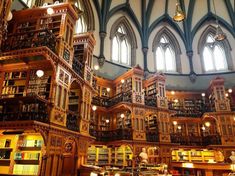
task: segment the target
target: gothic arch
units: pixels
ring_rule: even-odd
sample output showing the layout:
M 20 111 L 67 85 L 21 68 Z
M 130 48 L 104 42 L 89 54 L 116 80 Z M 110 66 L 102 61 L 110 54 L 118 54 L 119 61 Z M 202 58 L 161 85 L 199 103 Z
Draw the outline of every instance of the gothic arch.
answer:
M 88 31 L 92 31 L 95 30 L 95 26 L 94 17 L 93 11 L 91 6 L 90 1 L 86 0 L 80 0 L 80 2 L 82 2 L 84 9 L 85 9 L 83 13 L 85 14 L 84 18 L 86 19 L 87 23 L 87 29 Z
M 182 72 L 181 57 L 180 59 L 181 51 L 180 46 L 177 39 L 173 33 L 172 34 L 171 30 L 166 27 L 164 27 L 158 31 L 154 38 L 152 46 L 152 51 L 153 53 L 155 52 L 157 47 L 160 42 L 162 36 L 166 36 L 169 40 L 170 45 L 172 46 L 175 53 L 176 70 L 179 74 L 180 73 Z M 155 68 L 156 70 L 156 61 L 155 54 L 154 53 L 154 57 Z
M 133 29 L 127 18 L 124 16 L 121 17 L 114 22 L 111 28 L 110 35 L 110 39 L 111 41 L 114 37 L 116 33 L 119 26 L 122 25 L 125 30 L 127 34 L 126 38 L 130 41 L 131 49 L 131 61 L 130 65 L 133 66 L 135 66 L 136 62 L 136 53 L 137 45 L 137 41 L 134 30 Z M 111 45 L 111 49 L 112 50 L 112 47 Z M 113 52 L 111 51 L 111 53 Z
M 204 31 L 202 33 L 199 39 L 198 44 L 197 51 L 200 56 L 200 59 L 202 67 L 203 72 L 205 73 L 205 68 L 203 58 L 202 52 L 204 47 L 206 43 L 206 41 L 207 37 L 210 33 L 213 37 L 216 33 L 216 28 L 214 26 L 210 25 L 208 25 Z M 228 70 L 233 70 L 233 63 L 231 55 L 231 50 L 232 50 L 228 40 L 226 39 L 224 40 L 216 43 L 219 44 L 224 50 L 224 51 L 226 58 L 228 66 Z

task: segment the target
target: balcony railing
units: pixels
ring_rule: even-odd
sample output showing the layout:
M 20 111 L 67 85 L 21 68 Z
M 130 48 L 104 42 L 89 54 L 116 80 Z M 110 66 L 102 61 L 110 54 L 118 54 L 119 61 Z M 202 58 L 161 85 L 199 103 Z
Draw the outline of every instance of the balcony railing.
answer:
M 73 61 L 72 67 L 75 72 L 80 76 L 83 77 L 84 68 L 84 64 L 81 63 L 75 59 Z
M 159 134 L 156 130 L 152 131 L 154 130 L 149 130 L 147 131 L 146 132 L 146 140 L 149 142 L 159 142 Z
M 0 114 L 0 121 L 12 121 L 31 120 L 39 121 L 41 122 L 48 123 L 49 121 L 48 103 L 40 98 L 35 96 L 31 96 L 33 97 L 25 97 L 9 98 L 5 98 L 0 100 L 1 111 Z
M 157 107 L 157 97 L 151 96 L 145 96 L 145 105 L 148 106 Z
M 131 140 L 133 139 L 132 134 L 132 129 L 115 129 L 117 130 L 106 131 L 102 131 L 90 130 L 90 134 L 95 137 L 96 137 L 96 140 L 99 141 L 106 142 L 118 140 Z
M 202 141 L 203 145 L 206 145 L 204 146 L 209 145 L 221 145 L 221 136 L 218 134 L 212 134 L 214 135 L 209 135 L 203 136 Z
M 54 52 L 55 52 L 56 42 L 56 38 L 52 32 L 47 29 L 42 29 L 40 30 L 36 30 L 28 32 L 25 32 L 10 34 L 5 42 L 4 42 L 2 50 L 6 52 L 7 51 L 23 49 L 30 48 L 46 46 Z
M 132 100 L 132 93 L 133 92 L 129 91 L 127 92 L 120 93 L 111 98 L 110 98 L 94 97 L 92 101 L 92 105 L 93 104 L 98 106 L 109 107 L 113 106 L 121 102 L 130 102 L 131 104 Z
M 69 111 L 67 113 L 66 126 L 69 130 L 76 131 L 78 132 L 79 130 L 79 124 L 80 120 L 78 111 L 77 113 Z
M 220 145 L 221 143 L 221 138 L 218 134 L 203 136 L 184 136 L 178 133 L 172 133 L 171 136 L 171 142 L 174 143 L 179 143 L 181 145 L 185 145 L 194 146 L 192 145 L 199 146 L 216 145 Z

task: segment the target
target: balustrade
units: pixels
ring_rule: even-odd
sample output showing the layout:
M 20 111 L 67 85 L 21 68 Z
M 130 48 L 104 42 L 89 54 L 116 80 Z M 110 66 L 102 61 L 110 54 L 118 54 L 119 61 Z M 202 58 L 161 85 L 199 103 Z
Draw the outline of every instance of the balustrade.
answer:
M 8 36 L 7 40 L 3 43 L 3 47 L 2 50 L 5 51 L 9 51 L 22 49 L 38 47 L 46 46 L 54 52 L 55 52 L 56 44 L 56 38 L 55 36 L 50 30 L 46 29 L 42 29 L 40 30 L 36 30 L 23 32 L 11 34 L 9 35 Z

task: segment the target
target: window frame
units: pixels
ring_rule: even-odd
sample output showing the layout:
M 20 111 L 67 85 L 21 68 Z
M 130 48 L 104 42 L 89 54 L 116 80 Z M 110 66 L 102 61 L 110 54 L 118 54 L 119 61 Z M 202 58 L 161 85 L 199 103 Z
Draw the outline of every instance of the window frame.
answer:
M 126 17 L 123 16 L 114 22 L 111 28 L 110 35 L 111 48 L 110 49 L 111 53 L 110 58 L 111 58 L 110 60 L 116 64 L 126 66 L 128 67 L 135 66 L 136 62 L 136 57 L 137 41 L 135 35 L 135 33 Z M 129 51 L 129 57 L 127 63 L 122 62 L 121 56 L 120 58 L 119 56 L 118 61 L 114 60 L 113 57 L 113 40 L 115 36 L 119 35 L 118 32 L 119 27 L 123 27 L 122 28 L 125 32 L 125 38 L 128 46 L 127 47 Z M 117 41 L 120 42 L 119 44 L 121 47 L 121 41 Z M 120 35 L 117 39 L 121 38 L 121 36 Z M 121 55 L 121 53 L 118 54 Z M 123 41 L 125 40 L 121 40 Z
M 214 66 L 214 70 L 206 71 L 203 54 L 204 50 L 205 47 L 209 45 L 207 42 L 207 39 L 210 34 L 213 37 L 216 33 L 216 28 L 210 24 L 203 32 L 200 37 L 198 44 L 198 53 L 200 57 L 201 66 L 202 70 L 202 73 L 208 74 L 209 73 L 216 73 L 232 71 L 234 69 L 233 67 L 233 63 L 231 53 L 231 47 L 227 39 L 224 40 L 219 42 L 217 41 L 216 41 L 212 44 L 214 45 L 214 43 L 217 44 L 218 47 L 220 47 L 220 49 L 223 49 L 223 53 L 224 53 L 227 64 L 227 69 L 223 70 L 216 70 Z M 213 59 L 213 64 L 215 63 Z M 212 46 L 214 47 L 216 46 Z M 213 57 L 213 54 L 212 55 Z M 213 58 L 214 60 L 214 57 Z
M 154 63 L 154 70 L 158 72 L 171 73 L 182 73 L 182 68 L 180 55 L 181 55 L 180 45 L 179 45 L 178 41 L 174 35 L 167 27 L 163 27 L 155 36 L 153 41 L 152 48 Z M 159 48 L 162 49 L 162 45 L 164 44 L 160 43 L 162 37 L 163 37 L 168 40 L 168 43 L 165 45 L 169 45 L 170 52 L 173 52 L 174 56 L 174 60 L 175 70 L 169 71 L 166 68 L 166 63 L 164 60 L 164 64 L 165 70 L 157 70 L 157 63 L 156 52 L 159 46 L 161 47 Z M 164 51 L 164 56 L 165 58 L 165 53 Z M 167 47 L 168 48 L 167 46 L 165 50 L 166 51 Z

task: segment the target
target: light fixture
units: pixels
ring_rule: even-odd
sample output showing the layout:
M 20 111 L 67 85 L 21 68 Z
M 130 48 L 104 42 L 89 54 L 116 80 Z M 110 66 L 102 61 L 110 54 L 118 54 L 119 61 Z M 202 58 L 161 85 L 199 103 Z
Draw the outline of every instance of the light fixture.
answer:
M 229 91 L 227 92 L 232 93 L 232 89 L 231 88 L 227 90 Z
M 205 97 L 205 93 L 201 93 L 201 96 L 204 97 Z
M 173 125 L 177 125 L 177 121 L 173 121 Z
M 97 70 L 99 70 L 99 65 L 94 65 L 94 69 Z
M 6 20 L 9 21 L 12 19 L 13 15 L 11 11 L 9 11 L 8 15 Z
M 124 119 L 125 115 L 123 113 L 120 115 L 122 119 L 123 117 Z
M 93 105 L 92 108 L 93 111 L 96 111 L 97 110 L 97 106 Z
M 233 119 L 235 122 L 235 117 Z
M 108 93 L 109 91 L 110 93 L 110 88 L 109 87 L 106 89 Z
M 36 73 L 37 77 L 41 78 L 44 74 L 44 71 L 42 70 L 37 70 Z
M 214 10 L 216 19 L 216 26 L 217 24 L 216 29 L 216 33 L 214 37 L 215 40 L 218 41 L 223 41 L 226 37 L 226 35 L 222 30 L 220 26 L 218 21 L 218 17 L 216 11 L 214 0 L 212 0 Z
M 124 79 L 121 79 L 121 80 L 122 85 L 125 81 Z
M 205 131 L 205 126 L 203 125 L 201 129 L 204 131 Z
M 171 94 L 174 95 L 175 95 L 175 91 L 171 91 Z
M 183 21 L 185 19 L 185 15 L 181 8 L 179 0 L 177 0 L 176 4 L 176 8 L 174 17 L 173 18 L 174 21 L 179 22 Z
M 109 123 L 109 119 L 106 119 L 106 123 Z
M 54 14 L 54 12 L 53 8 L 49 7 L 48 9 L 47 7 L 47 14 L 50 15 Z
M 205 126 L 208 127 L 210 127 L 211 123 L 210 125 L 210 122 L 205 122 Z
M 225 96 L 228 97 L 230 95 L 227 93 L 225 93 Z
M 181 131 L 182 127 L 180 125 L 177 127 L 179 131 L 180 129 Z
M 177 99 L 175 99 L 174 102 L 177 103 L 180 101 Z

